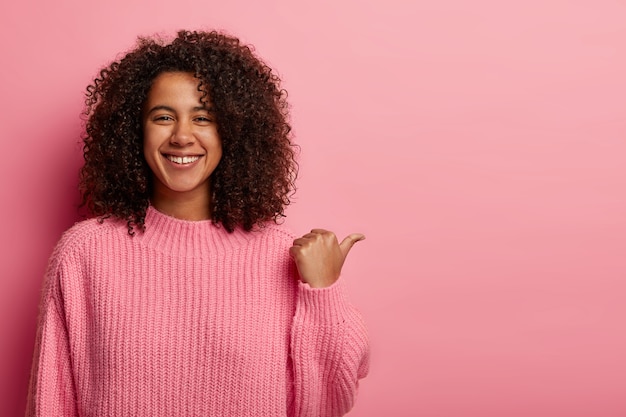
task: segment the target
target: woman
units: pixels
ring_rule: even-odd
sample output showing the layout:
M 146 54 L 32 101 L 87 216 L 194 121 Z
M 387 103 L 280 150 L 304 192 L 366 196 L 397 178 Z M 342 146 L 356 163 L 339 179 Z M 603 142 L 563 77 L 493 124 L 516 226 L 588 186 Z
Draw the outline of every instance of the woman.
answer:
M 80 187 L 84 203 L 95 217 L 72 226 L 63 236 L 50 259 L 42 301 L 27 416 L 341 416 L 353 406 L 359 378 L 365 377 L 368 367 L 368 344 L 362 320 L 345 298 L 339 275 L 349 249 L 364 236 L 352 233 L 339 244 L 333 233 L 318 228 L 297 239 L 278 224 L 291 195 L 296 172 L 286 99 L 276 74 L 235 38 L 219 33 L 181 31 L 171 43 L 145 38 L 123 58 L 104 69 L 87 89 L 86 110 L 87 119 Z

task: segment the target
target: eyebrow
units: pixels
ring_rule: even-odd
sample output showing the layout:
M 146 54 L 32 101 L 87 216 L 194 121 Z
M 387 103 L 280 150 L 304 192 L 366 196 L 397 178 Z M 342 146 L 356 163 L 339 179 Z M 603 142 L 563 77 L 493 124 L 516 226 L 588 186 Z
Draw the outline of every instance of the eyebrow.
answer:
M 162 110 L 168 111 L 174 113 L 175 111 L 173 108 L 166 105 L 157 105 L 153 107 L 145 114 L 149 114 L 155 111 Z M 201 106 L 197 106 L 192 108 L 192 111 L 206 111 L 209 113 L 214 113 L 214 109 L 211 107 Z

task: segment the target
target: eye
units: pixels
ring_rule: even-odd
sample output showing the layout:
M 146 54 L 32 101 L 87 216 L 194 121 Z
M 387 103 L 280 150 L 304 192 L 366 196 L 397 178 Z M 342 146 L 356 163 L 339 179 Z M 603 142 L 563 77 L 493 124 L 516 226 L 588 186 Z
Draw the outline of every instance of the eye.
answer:
M 203 124 L 210 123 L 213 121 L 210 117 L 206 116 L 196 116 L 194 119 L 194 121 L 198 122 Z
M 153 118 L 153 120 L 159 122 L 157 121 L 166 122 L 172 121 L 174 120 L 173 117 L 172 117 L 168 115 L 158 115 Z

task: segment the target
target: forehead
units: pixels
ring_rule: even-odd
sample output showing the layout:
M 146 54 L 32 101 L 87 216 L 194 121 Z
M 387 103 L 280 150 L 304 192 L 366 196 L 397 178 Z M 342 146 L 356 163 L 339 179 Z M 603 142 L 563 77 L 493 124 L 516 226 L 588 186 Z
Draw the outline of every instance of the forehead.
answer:
M 204 93 L 198 89 L 202 81 L 195 77 L 192 73 L 182 72 L 163 72 L 156 77 L 153 81 L 147 96 L 147 103 L 152 104 L 156 101 L 178 102 L 182 103 L 192 101 L 196 104 L 201 101 Z

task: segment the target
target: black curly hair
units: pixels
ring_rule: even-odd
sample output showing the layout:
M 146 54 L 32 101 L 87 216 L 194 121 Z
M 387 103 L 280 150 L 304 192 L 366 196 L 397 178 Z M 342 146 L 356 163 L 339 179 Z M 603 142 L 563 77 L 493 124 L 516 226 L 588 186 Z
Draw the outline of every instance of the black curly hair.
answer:
M 275 221 L 284 216 L 284 207 L 289 204 L 297 174 L 296 147 L 292 142 L 286 93 L 280 86 L 281 80 L 275 72 L 255 55 L 251 47 L 243 44 L 236 38 L 220 32 L 200 32 L 180 31 L 170 43 L 154 38 L 139 38 L 137 47 L 102 70 L 92 84 L 87 87 L 84 114 L 86 118 L 83 152 L 85 162 L 80 172 L 79 188 L 82 195 L 82 206 L 102 220 L 112 216 L 126 221 L 131 236 L 135 226 L 142 230 L 152 191 L 152 175 L 143 155 L 142 110 L 153 81 L 160 74 L 166 72 L 191 72 L 199 81 L 198 89 L 203 95 L 202 101 L 210 100 L 215 113 L 223 150 L 222 159 L 210 178 L 212 197 L 212 221 L 231 232 L 238 226 L 247 230 L 271 220 Z

